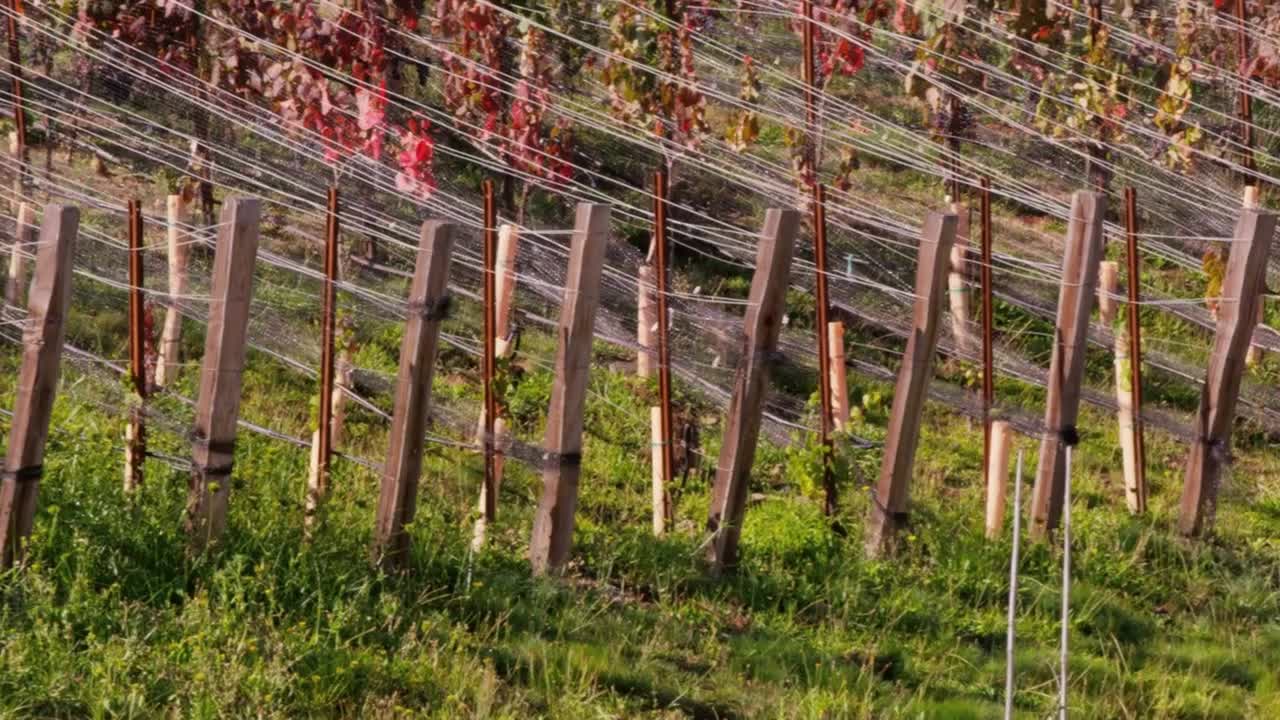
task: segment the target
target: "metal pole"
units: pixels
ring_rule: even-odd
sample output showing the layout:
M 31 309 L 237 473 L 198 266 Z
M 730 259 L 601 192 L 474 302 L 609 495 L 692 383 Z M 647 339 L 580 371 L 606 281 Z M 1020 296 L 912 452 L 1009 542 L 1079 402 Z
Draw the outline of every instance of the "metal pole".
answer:
M 984 440 L 983 465 L 984 473 L 990 462 L 991 440 L 991 420 L 990 415 L 994 400 L 993 335 L 992 258 L 991 186 L 989 178 L 983 177 L 981 183 L 981 270 L 980 274 L 983 309 L 982 314 L 982 357 L 983 365 L 982 388 L 982 412 L 984 431 Z
M 1069 630 L 1071 571 L 1071 490 L 1073 445 L 1067 445 L 1065 449 L 1065 469 L 1062 525 L 1063 531 L 1062 585 L 1060 651 L 1059 719 L 1064 720 L 1068 719 L 1069 649 Z
M 484 267 L 483 301 L 484 305 L 483 330 L 483 356 L 484 428 L 483 432 L 484 470 L 484 515 L 486 522 L 492 522 L 496 515 L 496 469 L 494 459 L 494 427 L 497 409 L 494 382 L 496 371 L 496 345 L 495 341 L 496 319 L 496 268 L 497 218 L 493 180 L 485 180 L 483 185 L 484 205 L 483 253 Z
M 1145 454 L 1144 431 L 1141 415 L 1142 409 L 1142 362 L 1140 318 L 1140 270 L 1137 239 L 1138 226 L 1135 189 L 1130 187 L 1125 190 L 1127 248 L 1128 280 L 1128 308 L 1127 319 L 1130 349 L 1130 365 L 1132 393 L 1133 419 L 1131 431 L 1134 435 L 1136 462 L 1137 513 L 1145 513 L 1147 502 L 1147 490 L 1145 478 Z
M 674 470 L 670 376 L 671 367 L 668 337 L 668 315 L 667 296 L 668 288 L 667 265 L 667 174 L 659 169 L 654 175 L 655 255 L 655 279 L 657 300 L 658 330 L 658 372 L 660 403 L 660 427 L 662 447 L 662 463 L 665 521 L 669 526 L 674 520 L 670 491 Z
M 805 156 L 815 182 L 817 177 L 816 156 L 816 135 L 817 119 L 815 103 L 815 75 L 814 60 L 815 46 L 813 10 L 812 0 L 803 0 L 802 4 L 803 26 L 802 30 L 803 36 L 802 80 L 804 85 L 804 95 L 806 118 L 806 139 Z
M 1241 141 L 1245 147 L 1243 160 L 1244 172 L 1244 185 L 1256 186 L 1258 182 L 1254 175 L 1256 168 L 1254 156 L 1254 136 L 1251 99 L 1246 87 L 1242 86 L 1238 93 L 1238 109 L 1241 128 Z M 1235 14 L 1240 25 L 1237 36 L 1239 60 L 1242 68 L 1249 56 L 1249 38 L 1247 30 L 1247 9 L 1245 0 L 1235 0 Z M 1245 84 L 1249 83 L 1249 77 L 1244 77 L 1241 82 Z
M 824 446 L 823 473 L 823 482 L 825 494 L 824 510 L 827 516 L 833 516 L 837 509 L 837 492 L 833 472 L 833 442 L 831 436 L 833 417 L 831 402 L 829 341 L 827 332 L 829 308 L 826 250 L 825 186 L 819 183 L 814 186 L 813 220 L 816 285 L 816 332 L 818 340 L 819 389 L 820 395 L 821 439 Z
M 1016 464 L 1013 510 L 1012 549 L 1010 568 L 1010 587 L 1008 597 L 1007 644 L 1006 653 L 1005 720 L 1013 720 L 1013 710 L 1015 687 L 1015 657 L 1016 617 L 1020 540 L 1021 495 L 1023 468 L 1023 450 L 1019 448 Z
M 339 210 L 338 189 L 334 186 L 328 189 L 324 265 L 323 308 L 318 439 L 317 478 L 316 495 L 322 497 L 326 494 L 332 453 L 332 425 L 333 391 L 335 379 L 336 289 L 338 266 L 339 223 L 338 214 Z
M 129 269 L 130 292 L 129 297 L 130 369 L 130 373 L 135 393 L 140 397 L 145 397 L 147 393 L 145 371 L 145 346 L 143 332 L 145 317 L 145 310 L 143 290 L 144 275 L 142 251 L 142 215 L 139 200 L 132 199 L 127 202 L 128 219 Z

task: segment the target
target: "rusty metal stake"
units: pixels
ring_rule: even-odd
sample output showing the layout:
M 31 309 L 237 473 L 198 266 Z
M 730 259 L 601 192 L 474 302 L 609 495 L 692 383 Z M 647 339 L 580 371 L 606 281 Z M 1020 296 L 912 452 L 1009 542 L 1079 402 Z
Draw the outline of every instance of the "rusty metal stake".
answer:
M 336 289 L 338 266 L 339 222 L 339 199 L 337 186 L 328 189 L 324 265 L 323 309 L 320 382 L 319 426 L 318 433 L 317 484 L 315 490 L 317 497 L 324 497 L 327 493 L 332 447 L 332 418 L 333 390 L 335 379 Z
M 668 335 L 668 311 L 667 296 L 668 288 L 667 265 L 667 174 L 660 170 L 654 173 L 654 214 L 655 278 L 657 301 L 658 329 L 658 371 L 660 402 L 660 429 L 662 436 L 662 458 L 663 486 L 665 490 L 664 509 L 665 522 L 670 528 L 674 521 L 674 510 L 671 499 L 671 486 L 674 474 L 670 372 L 671 368 Z
M 1140 319 L 1140 274 L 1137 238 L 1138 226 L 1135 189 L 1129 186 L 1125 191 L 1128 279 L 1128 329 L 1129 333 L 1133 418 L 1132 428 L 1136 460 L 1137 513 L 1145 513 L 1147 503 L 1147 490 L 1145 478 L 1145 448 L 1143 423 L 1141 418 L 1142 404 L 1141 366 L 1142 362 Z
M 19 41 L 18 15 L 24 12 L 21 0 L 10 0 L 9 5 L 10 12 L 7 21 L 9 68 L 12 81 L 13 109 L 17 143 L 17 158 L 19 163 L 18 176 L 21 183 L 26 167 L 26 157 L 27 137 L 23 88 L 23 80 Z M 14 203 L 15 210 L 21 198 L 15 198 Z
M 484 214 L 483 245 L 484 278 L 483 289 L 483 355 L 482 359 L 484 419 L 483 437 L 484 467 L 484 517 L 486 522 L 493 522 L 496 516 L 496 470 L 494 454 L 494 441 L 497 406 L 494 384 L 496 372 L 496 345 L 495 341 L 496 319 L 496 270 L 497 216 L 493 181 L 485 180 L 483 184 Z
M 821 439 L 824 446 L 823 483 L 825 494 L 824 510 L 827 517 L 836 514 L 838 497 L 833 471 L 834 448 L 831 436 L 833 421 L 830 375 L 829 337 L 827 333 L 829 308 L 826 251 L 825 186 L 817 183 L 814 188 L 813 216 L 816 287 L 816 333 L 818 340 L 819 382 L 821 426 Z
M 983 177 L 981 183 L 981 270 L 980 274 L 983 309 L 982 314 L 982 356 L 983 366 L 982 389 L 982 411 L 984 434 L 983 472 L 990 465 L 991 439 L 991 410 L 994 402 L 993 333 L 992 252 L 991 188 L 989 178 Z
M 143 484 L 146 446 L 144 414 L 144 402 L 148 395 L 144 330 L 146 322 L 145 312 L 143 252 L 143 223 L 140 202 L 132 198 L 127 205 L 128 218 L 129 274 L 129 331 L 130 377 L 136 397 L 137 405 L 132 409 L 128 442 L 130 476 L 126 480 L 126 489 L 135 489 Z

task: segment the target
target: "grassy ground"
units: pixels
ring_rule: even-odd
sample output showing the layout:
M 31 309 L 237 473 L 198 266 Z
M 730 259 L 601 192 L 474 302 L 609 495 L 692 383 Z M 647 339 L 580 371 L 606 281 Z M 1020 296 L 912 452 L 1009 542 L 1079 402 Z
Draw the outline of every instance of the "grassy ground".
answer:
M 413 573 L 404 579 L 378 576 L 366 563 L 378 479 L 365 469 L 340 462 L 321 531 L 310 545 L 302 537 L 305 452 L 242 432 L 226 545 L 213 557 L 188 558 L 179 529 L 186 477 L 151 460 L 146 487 L 133 499 L 121 492 L 120 415 L 83 400 L 92 381 L 71 371 L 57 403 L 30 566 L 0 579 L 0 717 L 319 717 L 990 718 L 1002 700 L 1008 541 L 989 543 L 981 536 L 980 432 L 941 408 L 930 407 L 917 470 L 912 531 L 898 560 L 872 563 L 861 556 L 861 523 L 878 451 L 842 451 L 845 538 L 830 532 L 816 501 L 817 458 L 810 444 L 761 448 L 738 574 L 715 582 L 704 575 L 696 533 L 707 505 L 707 484 L 695 476 L 679 503 L 680 528 L 667 540 L 648 535 L 646 408 L 651 388 L 604 370 L 593 373 L 577 544 L 571 575 L 563 581 L 531 581 L 523 556 L 539 479 L 512 462 L 491 549 L 473 558 L 467 549 L 480 466 L 472 457 L 431 447 L 414 537 Z M 1188 545 L 1171 534 L 1184 446 L 1151 437 L 1152 513 L 1137 519 L 1124 512 L 1112 418 L 1086 413 L 1078 470 L 1071 665 L 1073 716 L 1085 718 L 1270 718 L 1280 713 L 1280 461 L 1268 446 L 1244 447 L 1222 503 L 1219 534 L 1210 542 Z M 1019 596 L 1017 669 L 1019 717 L 1044 717 L 1053 707 L 1059 591 L 1056 553 L 1035 545 L 1026 554 Z M 246 415 L 302 434 L 311 388 L 256 357 L 246 381 Z M 853 429 L 864 437 L 881 435 L 889 388 L 860 382 L 852 394 L 864 404 Z M 547 379 L 536 372 L 520 385 L 523 403 L 537 408 Z M 437 393 L 468 392 L 446 373 L 437 382 Z M 14 358 L 9 351 L 1 378 L 8 403 Z M 182 451 L 178 439 L 157 439 L 163 450 Z M 382 445 L 370 431 L 369 455 Z

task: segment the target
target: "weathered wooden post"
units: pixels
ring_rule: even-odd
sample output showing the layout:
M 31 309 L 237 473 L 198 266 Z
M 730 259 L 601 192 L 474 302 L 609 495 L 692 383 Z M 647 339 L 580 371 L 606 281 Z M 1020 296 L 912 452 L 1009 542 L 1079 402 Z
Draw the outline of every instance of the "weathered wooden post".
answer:
M 167 197 L 166 211 L 167 215 L 167 251 L 169 298 L 161 338 L 156 373 L 156 386 L 165 387 L 177 378 L 181 367 L 181 352 L 180 348 L 182 316 L 177 304 L 187 292 L 187 270 L 190 240 L 183 240 L 182 225 L 186 217 L 186 208 L 181 194 L 172 194 Z
M 17 307 L 21 305 L 24 285 L 26 280 L 26 255 L 33 251 L 38 230 L 34 222 L 34 210 L 30 203 L 22 202 L 18 204 L 14 242 L 11 250 L 5 294 L 6 304 Z
M 931 212 L 926 220 L 918 252 L 912 331 L 897 379 L 879 481 L 874 495 L 867 525 L 866 550 L 870 556 L 879 556 L 891 550 L 898 531 L 906 522 L 909 488 L 919 436 L 920 421 L 932 371 L 947 271 L 950 265 L 950 252 L 955 236 L 958 218 L 952 213 Z
M 1073 196 L 1071 214 L 1066 241 L 1056 324 L 1056 334 L 1049 372 L 1045 419 L 1036 480 L 1031 501 L 1032 536 L 1042 540 L 1056 527 L 1062 510 L 1065 464 L 1064 447 L 1077 443 L 1075 424 L 1078 413 L 1081 383 L 1083 379 L 1087 332 L 1091 307 L 1095 300 L 1105 215 L 1105 195 L 1078 190 Z
M 133 387 L 135 406 L 130 409 L 128 424 L 126 428 L 126 447 L 123 485 L 125 492 L 131 492 L 143 485 L 146 451 L 146 435 L 144 419 L 144 405 L 148 392 L 146 373 L 145 336 L 146 314 L 144 288 L 143 237 L 143 222 L 140 202 L 136 200 L 129 200 L 127 214 L 129 258 L 129 334 L 130 380 Z
M 1250 208 L 1243 210 L 1236 227 L 1223 285 L 1219 316 L 1212 353 L 1200 402 L 1197 433 L 1189 455 L 1182 496 L 1179 530 L 1185 535 L 1196 536 L 1212 528 L 1222 470 L 1230 461 L 1231 435 L 1247 349 L 1251 340 L 1261 293 L 1265 285 L 1269 249 L 1276 225 L 1276 216 Z
M 408 558 L 410 539 L 404 527 L 414 519 L 428 410 L 430 405 L 434 364 L 439 342 L 440 327 L 448 308 L 449 298 L 447 286 L 453 243 L 453 225 L 429 220 L 422 226 L 419 249 L 408 300 L 408 316 L 401 346 L 398 377 L 387 459 L 384 469 L 377 512 L 372 556 L 375 563 L 387 571 L 403 569 Z
M 830 377 L 832 419 L 834 428 L 837 432 L 842 431 L 847 427 L 849 416 L 846 358 L 844 344 L 844 324 L 839 321 L 832 321 L 827 324 L 828 338 L 828 348 L 830 355 L 829 367 Z
M 567 561 L 572 543 L 581 466 L 583 416 L 602 266 L 609 235 L 610 209 L 608 205 L 579 203 L 569 260 L 558 334 L 560 339 L 555 366 L 556 373 L 547 420 L 543 476 L 544 486 L 534 520 L 530 549 L 530 560 L 535 575 L 558 570 Z
M 753 279 L 744 323 L 743 352 L 737 368 L 720 454 L 707 525 L 711 537 L 708 547 L 708 558 L 713 573 L 720 573 L 736 564 L 738 543 L 745 511 L 751 471 L 761 423 L 769 370 L 772 365 L 785 308 L 785 295 L 789 282 L 791 259 L 800 220 L 799 213 L 793 210 L 769 209 L 759 242 Z
M 241 399 L 242 372 L 245 364 L 247 328 L 259 236 L 260 202 L 253 198 L 234 197 L 224 201 L 213 268 L 206 339 L 192 441 L 193 467 L 188 493 L 186 528 L 193 550 L 199 552 L 217 542 L 225 528 L 227 515 L 236 430 Z
M 24 544 L 32 530 L 37 501 L 39 482 L 42 476 L 44 452 L 60 370 L 59 363 L 65 335 L 64 321 L 69 311 L 74 246 L 78 231 L 79 209 L 65 205 L 51 204 L 45 207 L 36 256 L 34 281 L 30 295 L 27 320 L 23 335 L 23 357 L 16 383 L 16 397 L 3 474 L 0 478 L 0 567 L 7 568 L 22 560 L 25 551 Z

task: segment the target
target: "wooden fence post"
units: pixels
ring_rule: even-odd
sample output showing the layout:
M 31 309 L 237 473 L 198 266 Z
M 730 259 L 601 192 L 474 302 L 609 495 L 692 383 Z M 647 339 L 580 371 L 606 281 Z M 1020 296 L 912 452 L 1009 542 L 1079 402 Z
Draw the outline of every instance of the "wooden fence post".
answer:
M 839 321 L 828 322 L 828 349 L 830 354 L 829 369 L 830 374 L 831 404 L 833 427 L 837 432 L 842 431 L 847 427 L 849 415 L 846 360 L 844 344 L 844 324 Z
M 719 573 L 736 564 L 739 538 L 746 507 L 750 474 L 761 424 L 769 370 L 772 366 L 785 308 L 785 294 L 788 287 L 792 254 L 800 221 L 799 213 L 793 210 L 769 209 L 758 245 L 754 272 L 743 329 L 742 355 L 737 368 L 720 454 L 707 525 L 711 537 L 708 547 L 708 558 L 713 573 Z
M 21 305 L 23 296 L 23 288 L 26 278 L 26 255 L 33 251 L 38 230 L 34 222 L 34 210 L 30 203 L 20 202 L 17 210 L 14 242 L 11 250 L 5 294 L 6 304 L 17 307 Z
M 430 405 L 435 359 L 439 343 L 440 327 L 448 309 L 449 299 L 447 284 L 454 239 L 453 224 L 429 220 L 422 225 L 419 250 L 408 300 L 408 316 L 401 346 L 397 387 L 387 456 L 381 485 L 372 555 L 374 562 L 389 571 L 403 568 L 408 558 L 410 539 L 404 527 L 414 519 L 428 410 Z
M 968 208 L 957 202 L 951 202 L 950 211 L 957 216 L 956 238 L 950 251 L 950 271 L 948 275 L 948 297 L 953 333 L 958 348 L 962 353 L 972 347 L 973 340 L 969 325 L 970 302 L 966 278 L 966 269 L 970 230 L 969 213 Z
M 1269 248 L 1276 225 L 1276 216 L 1250 208 L 1243 210 L 1237 225 L 1224 279 L 1214 344 L 1200 403 L 1197 432 L 1188 459 L 1181 504 L 1180 530 L 1184 535 L 1196 536 L 1213 527 L 1221 471 L 1230 461 L 1231 436 L 1246 354 L 1254 329 L 1254 322 L 1265 283 Z
M 166 211 L 167 215 L 167 246 L 169 301 L 162 332 L 156 372 L 156 385 L 162 388 L 177 379 L 181 366 L 181 351 L 180 346 L 182 319 L 178 304 L 187 291 L 187 266 L 191 241 L 183 238 L 182 224 L 185 219 L 186 210 L 181 194 L 172 194 L 167 197 Z
M 3 474 L 0 478 L 0 568 L 7 568 L 22 560 L 25 551 L 24 544 L 32 530 L 43 463 L 44 452 L 60 370 L 59 363 L 65 335 L 64 320 L 69 310 L 74 246 L 78 231 L 79 209 L 65 205 L 51 204 L 45 207 L 36 256 L 34 282 L 30 294 L 28 314 L 23 334 L 23 357 L 16 383 L 16 397 Z
M 611 210 L 609 205 L 578 203 L 558 332 L 559 344 L 555 366 L 556 370 L 546 428 L 542 492 L 534 521 L 530 547 L 530 560 L 535 575 L 557 570 L 567 561 L 572 542 L 581 466 L 583 413 L 594 333 L 594 322 L 599 300 L 599 285 L 609 234 Z
M 1076 442 L 1075 424 L 1078 413 L 1086 350 L 1086 340 L 1091 307 L 1095 300 L 1105 216 L 1105 195 L 1078 190 L 1073 196 L 1071 215 L 1066 242 L 1056 324 L 1056 334 L 1047 383 L 1048 387 L 1043 435 L 1040 447 L 1038 470 L 1031 501 L 1032 537 L 1043 540 L 1057 525 L 1062 510 L 1065 466 L 1065 446 Z
M 1001 533 L 1004 521 L 1011 435 L 1008 423 L 1004 421 L 994 421 L 991 426 L 991 449 L 989 463 L 987 467 L 987 484 L 985 530 L 987 539 L 996 539 Z
M 226 525 L 236 430 L 241 399 L 242 372 L 245 364 L 247 329 L 259 236 L 260 202 L 253 198 L 234 197 L 224 201 L 213 268 L 206 338 L 192 440 L 193 466 L 188 495 L 186 527 L 193 551 L 203 551 L 219 539 Z
M 931 212 L 926 220 L 918 252 L 912 332 L 909 338 L 895 387 L 891 418 L 886 439 L 879 481 L 874 495 L 867 525 L 866 550 L 869 555 L 878 556 L 891 550 L 898 531 L 906 522 L 909 488 L 919 436 L 920 421 L 931 377 L 943 297 L 942 291 L 950 263 L 950 251 L 955 237 L 958 219 L 954 213 Z

